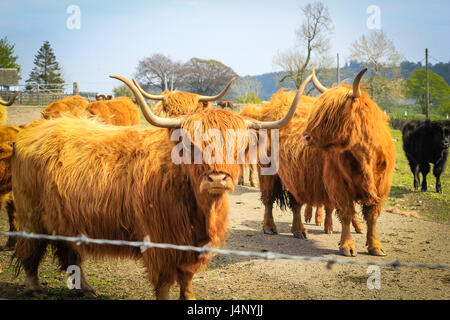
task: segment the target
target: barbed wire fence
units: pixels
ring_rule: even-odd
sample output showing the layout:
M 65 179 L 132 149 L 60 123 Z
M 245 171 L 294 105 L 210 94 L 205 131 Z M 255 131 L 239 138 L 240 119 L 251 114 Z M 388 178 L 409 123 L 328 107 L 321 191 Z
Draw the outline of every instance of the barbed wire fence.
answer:
M 141 241 L 133 241 L 102 239 L 94 239 L 83 235 L 75 237 L 71 236 L 52 235 L 44 234 L 39 234 L 22 231 L 16 232 L 4 231 L 0 231 L 1 235 L 53 241 L 65 241 L 74 243 L 77 245 L 89 244 L 106 245 L 125 246 L 138 247 L 143 252 L 150 248 L 172 249 L 184 251 L 194 251 L 203 254 L 214 253 L 212 254 L 233 255 L 262 258 L 267 260 L 282 259 L 301 261 L 307 261 L 326 262 L 329 269 L 335 264 L 366 265 L 373 265 L 383 267 L 389 267 L 398 268 L 402 267 L 436 269 L 446 270 L 450 269 L 450 265 L 446 264 L 405 263 L 398 260 L 389 262 L 361 260 L 354 260 L 338 258 L 329 258 L 314 256 L 307 256 L 293 255 L 268 251 L 262 252 L 222 249 L 214 248 L 207 245 L 200 247 L 185 245 L 178 245 L 166 243 L 159 243 L 151 242 L 148 236 Z

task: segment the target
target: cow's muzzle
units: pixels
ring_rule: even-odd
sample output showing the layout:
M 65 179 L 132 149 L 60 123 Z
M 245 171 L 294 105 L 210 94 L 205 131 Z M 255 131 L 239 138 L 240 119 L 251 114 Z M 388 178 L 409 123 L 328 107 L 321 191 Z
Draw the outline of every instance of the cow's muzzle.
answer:
M 227 191 L 233 190 L 234 188 L 233 182 L 230 176 L 224 173 L 218 173 L 214 172 L 209 174 L 204 177 L 200 185 L 200 192 L 207 192 L 210 194 L 214 194 L 216 195 L 221 194 Z

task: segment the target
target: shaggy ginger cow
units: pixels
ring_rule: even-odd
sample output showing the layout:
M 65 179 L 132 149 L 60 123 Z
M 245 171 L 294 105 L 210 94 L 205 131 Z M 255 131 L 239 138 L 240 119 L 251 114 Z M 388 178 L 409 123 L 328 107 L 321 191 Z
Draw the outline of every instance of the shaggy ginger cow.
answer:
M 71 115 L 76 117 L 80 117 L 84 114 L 87 107 L 88 103 L 84 98 L 78 95 L 73 95 L 75 96 L 70 96 L 54 102 L 48 105 L 41 113 L 43 118 L 47 120 L 63 117 L 61 116 L 65 115 Z
M 207 244 L 217 246 L 225 240 L 228 208 L 228 191 L 234 189 L 239 170 L 235 155 L 233 164 L 221 164 L 211 163 L 193 164 L 185 163 L 175 164 L 171 157 L 175 142 L 170 139 L 174 130 L 181 128 L 192 135 L 196 125 L 200 123 L 204 133 L 208 129 L 218 129 L 225 138 L 227 129 L 242 130 L 260 128 L 278 128 L 288 124 L 294 113 L 299 99 L 294 100 L 292 107 L 283 119 L 273 122 L 248 121 L 226 110 L 208 109 L 175 119 L 161 118 L 153 114 L 138 89 L 128 80 L 114 76 L 130 87 L 136 97 L 146 119 L 153 125 L 160 128 L 118 127 L 106 125 L 87 119 L 63 118 L 24 129 L 17 138 L 14 155 L 11 160 L 12 182 L 20 227 L 31 232 L 72 236 L 83 234 L 92 238 L 118 239 L 132 241 L 141 241 L 147 237 L 152 241 L 182 245 L 203 246 Z M 143 252 L 138 248 L 126 246 L 78 245 L 65 242 L 51 242 L 63 271 L 70 265 L 79 265 L 88 255 L 101 256 L 129 257 L 142 260 L 158 299 L 168 299 L 170 287 L 177 282 L 180 286 L 180 299 L 194 299 L 192 280 L 196 271 L 207 263 L 209 255 L 201 255 L 197 252 L 150 248 Z M 44 240 L 19 238 L 16 245 L 16 256 L 26 273 L 25 288 L 33 294 L 39 294 L 38 267 L 49 243 Z M 81 269 L 81 290 L 87 294 L 92 294 L 92 290 Z M 205 150 L 205 143 L 193 145 L 188 141 L 182 141 L 193 154 L 194 149 Z M 304 86 L 298 90 L 301 97 Z
M 13 152 L 13 148 L 12 146 L 20 130 L 19 126 L 5 125 L 0 127 L 0 210 L 5 208 L 7 212 L 10 227 L 9 231 L 13 232 L 18 230 L 15 215 L 14 197 L 12 193 L 11 180 L 10 159 Z M 9 237 L 3 249 L 6 251 L 13 250 L 16 241 L 16 237 Z
M 307 231 L 301 220 L 301 206 L 292 194 L 292 190 L 286 191 L 281 179 L 279 175 L 258 175 L 261 194 L 261 199 L 265 207 L 264 219 L 262 224 L 264 233 L 271 235 L 278 233 L 273 216 L 273 204 L 276 202 L 283 211 L 287 206 L 292 210 L 293 216 L 293 220 L 291 231 L 296 238 L 307 239 Z M 300 103 L 293 120 L 284 128 L 280 130 L 279 137 L 281 152 L 288 154 L 297 151 L 296 146 L 301 145 L 302 136 L 306 121 L 312 109 L 315 98 L 302 96 Z M 289 106 L 294 98 L 295 92 L 281 89 L 273 95 L 268 103 L 263 103 L 261 107 L 247 104 L 239 114 L 243 116 L 255 119 L 267 121 L 279 119 Z M 323 162 L 320 156 L 311 155 L 311 159 L 316 158 L 310 163 L 301 162 L 307 167 L 300 178 L 304 178 L 309 184 L 313 179 L 320 187 L 321 183 Z M 328 202 L 321 202 L 321 197 L 311 202 L 300 202 L 306 204 L 305 213 L 305 221 L 308 222 L 312 219 L 312 204 L 317 206 L 315 218 L 316 225 L 320 225 L 324 222 L 322 205 Z M 333 229 L 332 222 L 332 215 L 333 207 L 327 205 L 324 227 L 325 233 L 331 233 Z M 357 232 L 361 232 L 361 226 L 357 214 L 354 215 L 353 224 Z M 283 164 L 285 168 L 292 166 L 298 166 L 298 160 L 289 159 L 289 161 Z M 286 158 L 280 157 L 280 162 Z
M 210 107 L 210 102 L 221 99 L 226 93 L 235 79 L 234 77 L 219 94 L 215 96 L 207 96 L 181 91 L 164 91 L 162 95 L 156 95 L 145 92 L 133 78 L 134 83 L 144 97 L 152 100 L 159 101 L 156 105 L 154 110 L 155 114 L 161 117 L 166 117 L 168 118 L 177 117 L 181 115 L 186 115 L 195 112 L 199 112 Z
M 323 175 L 323 190 L 333 206 L 337 208 L 337 213 L 342 225 L 340 248 L 341 254 L 354 257 L 357 253 L 350 232 L 350 224 L 354 215 L 354 205 L 358 202 L 362 207 L 362 212 L 367 224 L 367 245 L 370 255 L 386 255 L 376 233 L 376 222 L 381 212 L 382 205 L 389 193 L 395 160 L 395 147 L 392 140 L 388 124 L 388 118 L 378 106 L 372 101 L 367 93 L 361 91 L 359 84 L 363 75 L 368 69 L 364 69 L 355 78 L 352 86 L 342 84 L 323 92 L 314 104 L 315 108 L 309 118 L 303 136 L 305 154 L 312 152 L 320 152 L 324 160 Z M 293 180 L 292 176 L 299 177 L 297 173 L 288 172 L 282 167 L 283 161 L 280 160 L 280 175 L 289 190 L 297 188 L 304 191 L 295 195 L 301 202 L 304 195 L 311 194 L 314 190 L 303 185 L 306 181 L 300 179 Z M 296 171 L 301 172 L 305 170 L 299 166 Z
M 120 97 L 110 100 L 104 100 L 96 101 L 89 103 L 86 109 L 89 115 L 96 117 L 98 121 L 108 124 L 122 126 L 127 126 L 136 125 L 140 123 L 140 116 L 138 107 L 134 104 L 131 98 L 125 97 Z

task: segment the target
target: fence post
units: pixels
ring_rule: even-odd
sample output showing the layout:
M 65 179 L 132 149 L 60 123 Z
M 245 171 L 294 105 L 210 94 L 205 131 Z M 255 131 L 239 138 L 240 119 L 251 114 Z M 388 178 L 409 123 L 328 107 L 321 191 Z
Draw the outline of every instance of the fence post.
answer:
M 74 82 L 73 85 L 73 95 L 78 95 L 79 93 L 79 87 L 77 82 Z

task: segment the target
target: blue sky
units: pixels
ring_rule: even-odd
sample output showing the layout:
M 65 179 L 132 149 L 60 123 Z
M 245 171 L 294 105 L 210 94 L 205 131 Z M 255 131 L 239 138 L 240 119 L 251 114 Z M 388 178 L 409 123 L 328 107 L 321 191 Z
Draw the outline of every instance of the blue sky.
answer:
M 162 53 L 176 60 L 184 62 L 193 57 L 218 60 L 231 67 L 240 75 L 255 75 L 279 70 L 273 65 L 273 58 L 277 52 L 293 48 L 295 44 L 295 30 L 300 26 L 302 19 L 300 8 L 310 1 L 290 0 L 132 0 L 126 1 L 110 0 L 82 1 L 68 0 L 0 0 L 0 38 L 7 36 L 10 41 L 16 44 L 15 52 L 22 67 L 22 83 L 26 80 L 33 66 L 34 56 L 45 40 L 50 41 L 62 69 L 66 82 L 79 81 L 80 91 L 96 91 L 109 93 L 113 87 L 118 85 L 117 80 L 109 79 L 110 73 L 129 77 L 133 75 L 139 60 L 155 53 Z M 425 48 L 429 47 L 432 63 L 439 61 L 448 62 L 450 58 L 450 1 L 386 0 L 321 0 L 327 5 L 335 28 L 330 37 L 332 55 L 339 53 L 343 60 L 348 56 L 350 44 L 369 31 L 366 23 L 369 17 L 366 11 L 371 4 L 380 7 L 381 27 L 394 42 L 398 51 L 407 59 L 416 62 L 423 59 Z M 80 7 L 81 29 L 71 30 L 67 28 L 66 22 L 70 15 L 66 11 L 71 4 Z

